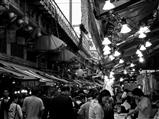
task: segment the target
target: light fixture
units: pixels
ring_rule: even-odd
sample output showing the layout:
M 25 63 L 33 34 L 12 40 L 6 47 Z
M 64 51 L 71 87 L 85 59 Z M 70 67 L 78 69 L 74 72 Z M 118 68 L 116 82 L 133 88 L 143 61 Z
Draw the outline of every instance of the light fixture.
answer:
M 119 61 L 120 64 L 124 63 L 124 61 L 125 60 L 121 59 Z
M 150 31 L 149 27 L 147 26 L 141 26 L 138 32 L 140 34 L 145 33 L 149 33 Z
M 141 39 L 146 37 L 146 34 L 144 33 L 140 33 L 138 37 L 138 38 L 142 38 Z
M 24 20 L 20 19 L 16 22 L 18 22 L 18 24 L 20 24 L 24 23 Z
M 105 37 L 102 43 L 103 45 L 107 45 L 111 44 L 111 42 L 107 36 L 106 39 Z
M 105 50 L 104 53 L 104 55 L 109 55 L 111 53 L 110 50 Z
M 28 30 L 30 31 L 34 29 L 33 28 L 32 26 L 28 26 Z
M 128 33 L 132 30 L 128 27 L 128 24 L 123 24 L 120 32 L 121 33 L 125 34 L 123 33 Z
M 151 46 L 153 44 L 149 41 L 146 41 L 145 46 L 146 48 L 147 46 L 147 48 Z
M 143 53 L 138 49 L 136 52 L 136 54 L 139 56 L 137 57 L 142 57 L 143 55 Z
M 145 51 L 146 49 L 144 45 L 141 45 L 140 49 L 141 51 Z
M 124 74 L 127 74 L 128 73 L 126 69 L 124 70 Z
M 123 82 L 124 80 L 125 79 L 121 77 L 120 80 L 120 82 Z
M 110 10 L 116 7 L 115 6 L 115 5 L 110 2 L 110 0 L 106 0 L 108 1 L 105 1 L 105 6 L 104 4 L 103 10 Z
M 121 53 L 117 51 L 114 52 L 114 57 L 117 57 L 121 55 Z
M 16 16 L 14 12 L 10 12 L 9 15 L 10 18 L 12 18 Z
M 115 59 L 116 58 L 112 55 L 109 56 L 109 57 L 111 61 Z
M 135 65 L 136 64 L 132 63 L 131 62 L 130 67 L 134 67 Z
M 144 62 L 144 58 L 142 57 L 140 57 L 139 60 L 140 63 L 143 63 Z
M 112 49 L 107 45 L 106 44 L 103 50 L 105 52 L 106 51 L 110 51 Z

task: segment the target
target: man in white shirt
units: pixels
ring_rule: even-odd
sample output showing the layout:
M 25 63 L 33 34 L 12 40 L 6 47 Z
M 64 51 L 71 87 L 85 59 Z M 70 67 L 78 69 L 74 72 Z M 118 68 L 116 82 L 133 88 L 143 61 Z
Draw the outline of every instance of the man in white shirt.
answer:
M 36 94 L 38 94 L 38 89 L 33 89 L 32 91 L 32 95 L 28 97 L 25 98 L 23 103 L 23 107 L 22 107 L 24 114 L 25 112 L 26 118 L 27 119 L 40 119 L 42 117 L 42 113 L 44 109 L 44 105 L 42 100 L 40 99 L 42 98 L 37 97 Z

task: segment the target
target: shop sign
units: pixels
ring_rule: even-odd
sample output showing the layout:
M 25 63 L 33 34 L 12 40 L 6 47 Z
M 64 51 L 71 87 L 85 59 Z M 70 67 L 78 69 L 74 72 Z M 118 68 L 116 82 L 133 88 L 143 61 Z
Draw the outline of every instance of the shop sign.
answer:
M 56 11 L 54 6 L 52 2 L 54 1 L 51 0 L 40 0 L 40 2 L 44 7 L 45 8 L 49 11 L 47 12 L 53 16 L 55 16 L 55 11 Z

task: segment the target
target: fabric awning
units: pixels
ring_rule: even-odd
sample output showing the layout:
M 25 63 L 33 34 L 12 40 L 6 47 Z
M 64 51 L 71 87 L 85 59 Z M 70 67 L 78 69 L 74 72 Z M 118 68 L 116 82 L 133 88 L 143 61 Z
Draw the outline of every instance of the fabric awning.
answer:
M 36 49 L 39 50 L 54 50 L 59 48 L 63 46 L 67 46 L 65 42 L 64 42 L 60 39 L 53 35 L 44 35 L 46 36 L 42 36 L 37 39 L 35 45 L 36 43 Z
M 48 74 L 39 70 L 28 67 L 23 66 L 9 62 L 4 61 L 0 60 L 0 64 L 4 66 L 2 67 L 0 67 L 0 70 L 2 70 L 13 74 L 19 77 L 19 78 L 26 79 L 40 79 L 40 82 L 50 82 L 59 81 L 65 83 L 70 83 L 67 80 L 56 77 L 54 75 Z M 7 68 L 2 68 L 5 67 Z
M 10 69 L 8 69 L 4 67 L 0 67 L 0 69 L 2 72 L 6 72 L 11 74 L 15 76 L 17 77 L 15 78 L 27 80 L 31 80 L 38 79 L 38 78 L 26 75 L 19 73 Z

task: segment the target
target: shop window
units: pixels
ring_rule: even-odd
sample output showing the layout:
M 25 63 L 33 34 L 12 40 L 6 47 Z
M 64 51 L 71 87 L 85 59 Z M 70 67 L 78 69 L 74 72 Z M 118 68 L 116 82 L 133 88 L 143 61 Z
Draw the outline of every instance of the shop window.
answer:
M 19 45 L 15 43 L 12 43 L 11 46 L 11 55 L 14 56 L 22 58 L 24 58 L 24 46 L 23 45 Z

